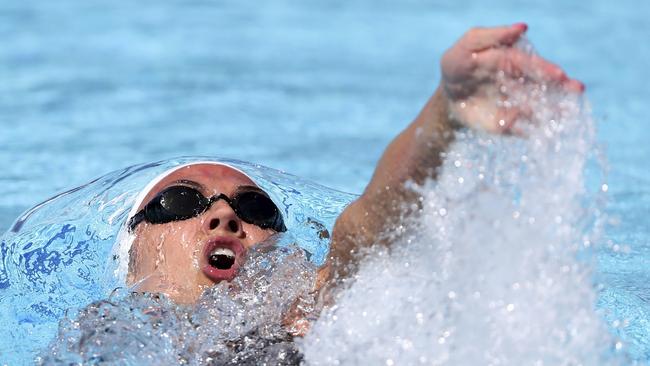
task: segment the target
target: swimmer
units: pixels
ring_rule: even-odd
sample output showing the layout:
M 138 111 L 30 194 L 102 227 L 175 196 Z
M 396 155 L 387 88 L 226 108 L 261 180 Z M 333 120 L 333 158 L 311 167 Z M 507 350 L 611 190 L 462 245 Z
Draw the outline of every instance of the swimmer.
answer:
M 318 287 L 329 286 L 353 273 L 358 259 L 356 254 L 364 247 L 383 244 L 381 234 L 399 225 L 406 208 L 411 210 L 419 204 L 417 195 L 404 186 L 406 181 L 422 183 L 429 177 L 435 178 L 444 153 L 459 129 L 470 128 L 497 134 L 523 135 L 522 122 L 529 112 L 525 105 L 511 106 L 501 102 L 507 100 L 510 91 L 502 88 L 504 80 L 540 84 L 574 93 L 583 93 L 584 84 L 570 78 L 557 66 L 538 56 L 529 54 L 515 45 L 528 29 L 522 23 L 509 26 L 471 29 L 441 57 L 441 84 L 413 122 L 390 143 L 378 164 L 371 180 L 362 195 L 345 209 L 336 222 L 326 263 L 319 269 Z M 164 293 L 177 303 L 188 304 L 195 302 L 204 290 L 216 283 L 234 278 L 247 250 L 278 232 L 286 230 L 281 213 L 272 200 L 253 180 L 241 171 L 223 164 L 195 163 L 173 170 L 153 183 L 134 208 L 126 226 L 134 238 L 130 248 L 127 283 L 136 291 Z

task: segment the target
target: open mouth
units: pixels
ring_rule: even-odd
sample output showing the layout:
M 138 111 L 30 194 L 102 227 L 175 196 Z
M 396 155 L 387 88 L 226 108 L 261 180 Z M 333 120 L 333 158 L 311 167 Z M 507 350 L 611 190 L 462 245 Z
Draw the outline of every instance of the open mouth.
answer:
M 202 269 L 203 273 L 214 282 L 219 282 L 223 280 L 232 280 L 235 276 L 242 260 L 245 249 L 241 242 L 235 238 L 225 237 L 218 237 L 210 240 L 205 244 L 204 251 L 205 260 Z
M 217 248 L 211 252 L 208 261 L 209 265 L 215 268 L 222 270 L 226 270 L 232 268 L 235 263 L 236 256 L 234 251 L 230 249 L 226 248 Z

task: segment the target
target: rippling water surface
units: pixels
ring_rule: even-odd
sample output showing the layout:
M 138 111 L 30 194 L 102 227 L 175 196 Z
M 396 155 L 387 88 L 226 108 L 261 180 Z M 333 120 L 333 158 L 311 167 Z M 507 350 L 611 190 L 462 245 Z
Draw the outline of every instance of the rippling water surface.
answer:
M 650 3 L 641 1 L 545 2 L 503 1 L 487 6 L 482 2 L 346 2 L 334 1 L 311 4 L 289 1 L 274 1 L 253 5 L 196 1 L 118 3 L 107 1 L 84 2 L 66 1 L 31 1 L 0 3 L 0 128 L 0 229 L 5 230 L 24 209 L 65 189 L 79 185 L 107 172 L 135 164 L 183 155 L 219 155 L 262 163 L 346 191 L 359 192 L 369 178 L 379 154 L 390 139 L 411 120 L 434 89 L 439 75 L 437 63 L 441 54 L 467 27 L 525 21 L 530 25 L 529 36 L 540 53 L 564 66 L 570 74 L 586 83 L 597 130 L 596 145 L 606 158 L 607 205 L 595 275 L 604 286 L 596 298 L 615 340 L 622 338 L 626 348 L 642 359 L 650 356 L 650 339 L 644 324 L 650 316 L 648 285 L 650 258 L 648 214 L 650 210 L 650 174 L 646 162 L 650 157 L 647 85 L 650 29 Z M 586 187 L 600 186 L 600 176 L 586 174 Z M 568 307 L 585 309 L 577 297 L 567 297 Z M 313 348 L 306 347 L 308 357 L 324 360 Z M 358 332 L 370 334 L 382 328 L 360 327 Z M 323 321 L 336 330 L 341 324 Z M 509 232 L 520 233 L 515 224 Z M 577 345 L 574 351 L 590 345 Z

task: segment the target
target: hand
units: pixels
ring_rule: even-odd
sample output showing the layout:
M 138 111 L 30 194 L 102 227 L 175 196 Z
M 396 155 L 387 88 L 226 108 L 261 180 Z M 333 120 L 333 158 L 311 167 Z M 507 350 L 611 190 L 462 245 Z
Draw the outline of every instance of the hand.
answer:
M 519 23 L 511 26 L 488 28 L 475 28 L 469 31 L 443 55 L 441 63 L 442 73 L 441 85 L 443 94 L 447 100 L 450 115 L 453 120 L 469 127 L 477 128 L 496 133 L 519 133 L 516 122 L 531 115 L 530 106 L 525 103 L 509 103 L 510 98 L 518 91 L 532 84 L 574 93 L 582 93 L 585 87 L 581 82 L 569 78 L 561 68 L 536 55 L 529 53 L 515 45 L 527 30 L 526 24 Z

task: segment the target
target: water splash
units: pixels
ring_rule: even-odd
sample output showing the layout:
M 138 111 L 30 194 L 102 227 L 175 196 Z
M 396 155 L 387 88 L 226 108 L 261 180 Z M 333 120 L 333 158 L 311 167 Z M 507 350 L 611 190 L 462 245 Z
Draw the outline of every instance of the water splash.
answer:
M 324 313 L 301 344 L 307 363 L 313 365 L 383 364 L 388 365 L 573 365 L 630 364 L 619 351 L 623 345 L 610 335 L 595 308 L 597 289 L 592 276 L 592 247 L 599 243 L 602 218 L 594 204 L 600 194 L 587 189 L 584 172 L 594 150 L 594 125 L 588 108 L 580 97 L 542 84 L 530 85 L 523 80 L 503 81 L 502 87 L 514 92 L 506 102 L 513 107 L 524 104 L 533 107 L 529 120 L 519 122 L 525 138 L 487 135 L 473 132 L 462 132 L 448 153 L 438 181 L 430 180 L 422 186 L 411 185 L 422 196 L 422 210 L 405 227 L 410 228 L 403 234 L 396 234 L 390 250 L 376 246 L 362 263 L 355 281 L 338 295 L 335 306 Z
M 266 363 L 271 365 L 298 364 L 301 357 L 284 325 L 291 321 L 290 312 L 297 308 L 305 315 L 315 311 L 313 296 L 315 266 L 307 258 L 303 250 L 295 246 L 260 245 L 250 252 L 245 265 L 232 283 L 222 283 L 207 290 L 195 306 L 179 306 L 168 300 L 164 295 L 131 293 L 119 290 L 107 300 L 95 302 L 73 315 L 67 317 L 61 322 L 58 337 L 37 361 L 41 364 L 88 364 L 107 363 L 134 364 L 238 365 Z

